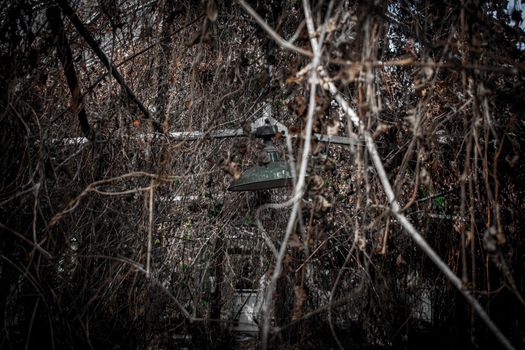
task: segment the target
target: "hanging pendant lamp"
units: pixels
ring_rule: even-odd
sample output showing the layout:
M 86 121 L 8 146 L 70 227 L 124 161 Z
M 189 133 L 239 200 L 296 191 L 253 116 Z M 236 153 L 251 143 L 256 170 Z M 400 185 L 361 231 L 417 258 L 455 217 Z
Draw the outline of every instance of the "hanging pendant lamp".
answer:
M 251 191 L 264 190 L 289 186 L 292 184 L 293 179 L 289 163 L 286 161 L 279 161 L 278 153 L 273 143 L 272 138 L 276 135 L 277 129 L 276 125 L 271 126 L 269 120 L 266 120 L 264 125 L 258 128 L 255 133 L 255 137 L 263 138 L 265 145 L 264 151 L 268 153 L 269 163 L 265 165 L 256 166 L 248 169 L 242 174 L 240 178 L 232 183 L 228 189 L 231 191 Z

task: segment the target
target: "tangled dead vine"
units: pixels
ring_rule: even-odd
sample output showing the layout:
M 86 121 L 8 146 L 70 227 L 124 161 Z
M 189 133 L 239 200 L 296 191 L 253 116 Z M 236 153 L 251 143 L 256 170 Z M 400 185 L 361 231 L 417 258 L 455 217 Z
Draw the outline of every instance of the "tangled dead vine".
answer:
M 158 1 L 144 2 L 12 0 L 0 8 L 0 138 L 3 151 L 0 160 L 0 348 L 114 348 L 240 347 L 230 329 L 239 313 L 235 290 L 259 289 L 267 298 L 258 322 L 263 331 L 257 345 L 271 348 L 364 347 L 523 347 L 525 343 L 523 250 L 524 166 L 520 158 L 524 143 L 523 34 L 522 5 L 506 1 L 381 1 L 373 3 L 354 1 Z M 179 140 L 168 133 L 201 131 L 207 136 L 224 129 L 248 129 L 270 107 L 273 117 L 288 128 L 288 135 L 277 135 L 275 142 L 282 158 L 296 163 L 296 187 L 259 193 L 230 193 L 225 188 L 240 172 L 261 161 L 262 144 L 254 138 Z M 317 142 L 311 135 L 348 136 L 348 146 Z M 420 237 L 435 254 L 430 260 Z

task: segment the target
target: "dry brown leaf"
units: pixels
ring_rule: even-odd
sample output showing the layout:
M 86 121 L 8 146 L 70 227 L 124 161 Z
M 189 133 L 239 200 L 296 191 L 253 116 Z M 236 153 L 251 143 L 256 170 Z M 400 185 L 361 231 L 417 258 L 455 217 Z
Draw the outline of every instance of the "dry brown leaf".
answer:
M 241 140 L 237 142 L 236 143 L 234 147 L 240 155 L 244 155 L 248 152 L 249 148 L 248 144 L 246 140 Z
M 373 139 L 375 140 L 382 134 L 388 131 L 391 127 L 391 126 L 386 124 L 380 123 L 377 127 L 372 136 Z
M 297 76 L 291 76 L 285 80 L 287 85 L 299 84 L 303 82 L 304 78 L 303 76 L 295 77 Z
M 303 246 L 303 244 L 302 244 L 299 236 L 295 233 L 293 233 L 290 237 L 288 243 L 291 248 L 302 248 Z
M 294 270 L 292 266 L 293 258 L 289 255 L 285 255 L 283 259 L 283 273 L 289 272 L 293 272 Z
M 334 136 L 338 134 L 340 124 L 339 120 L 335 119 L 330 120 L 332 121 L 327 125 L 327 134 L 330 136 Z
M 228 174 L 234 178 L 234 180 L 238 180 L 241 177 L 240 164 L 239 164 L 235 162 L 230 162 L 220 168 Z
M 334 160 L 330 158 L 326 158 L 326 159 L 323 164 L 323 170 L 326 171 L 331 172 L 335 170 L 337 166 L 337 164 Z
M 295 303 L 293 309 L 292 316 L 292 320 L 297 320 L 301 318 L 302 312 L 302 308 L 306 300 L 307 296 L 307 294 L 305 290 L 301 286 L 297 286 L 294 288 L 295 296 Z
M 283 139 L 284 136 L 283 133 L 282 133 L 278 131 L 275 135 L 274 140 L 275 143 L 277 143 L 282 139 Z
M 396 259 L 396 266 L 399 267 L 407 265 L 407 263 L 402 254 L 399 254 Z
M 324 184 L 324 182 L 321 176 L 317 175 L 315 175 L 310 178 L 311 189 L 317 192 L 319 192 L 322 188 Z
M 305 99 L 304 96 L 300 95 L 295 97 L 295 109 L 298 116 L 303 116 L 305 113 L 307 108 L 307 104 Z
M 288 133 L 289 131 L 289 135 L 294 136 L 294 135 L 298 135 L 302 133 L 302 128 L 298 127 L 290 127 Z

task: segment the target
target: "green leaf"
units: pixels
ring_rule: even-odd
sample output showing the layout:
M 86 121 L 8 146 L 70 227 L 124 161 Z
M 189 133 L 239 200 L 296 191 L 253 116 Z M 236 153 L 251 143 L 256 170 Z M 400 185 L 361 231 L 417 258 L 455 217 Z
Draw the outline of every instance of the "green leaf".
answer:
M 435 198 L 435 204 L 438 209 L 443 209 L 445 204 L 445 198 L 443 196 L 439 196 Z
M 243 220 L 244 221 L 244 225 L 245 225 L 249 226 L 253 224 L 253 220 L 251 216 L 250 215 L 246 215 Z

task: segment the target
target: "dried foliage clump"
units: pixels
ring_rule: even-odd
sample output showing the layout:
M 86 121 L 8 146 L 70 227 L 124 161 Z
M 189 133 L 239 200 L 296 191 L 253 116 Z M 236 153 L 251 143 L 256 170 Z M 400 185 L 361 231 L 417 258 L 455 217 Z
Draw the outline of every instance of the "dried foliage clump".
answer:
M 0 8 L 0 139 L 3 149 L 0 165 L 0 348 L 242 348 L 232 329 L 239 316 L 238 290 L 254 290 L 262 310 L 255 319 L 262 332 L 255 345 L 265 348 L 488 348 L 525 346 L 524 212 L 525 170 L 521 152 L 525 146 L 524 39 L 522 5 L 515 1 L 172 1 L 125 1 L 7 0 Z M 280 156 L 294 164 L 295 187 L 257 192 L 227 192 L 229 184 L 251 166 L 267 162 L 261 141 L 248 135 L 238 139 L 209 137 L 228 128 L 251 132 L 251 122 L 269 114 L 289 130 L 274 137 Z M 319 142 L 314 135 L 346 136 L 347 145 Z

